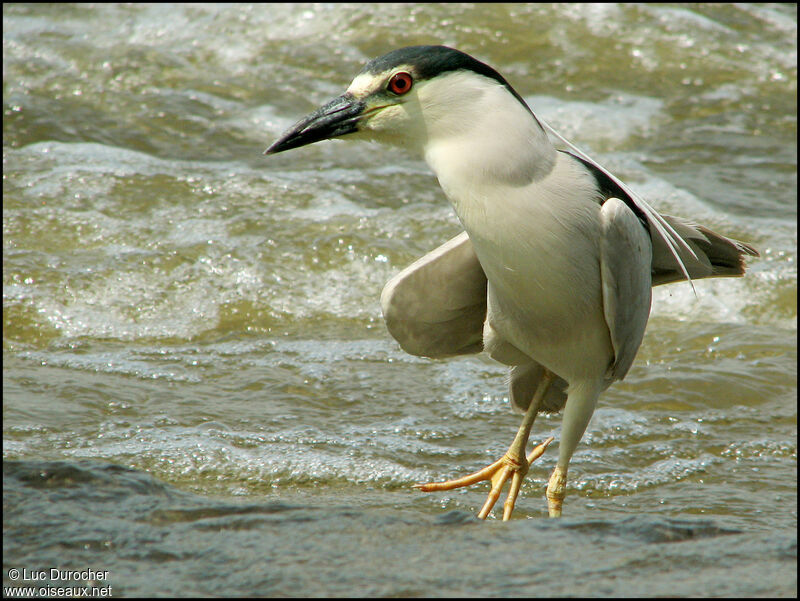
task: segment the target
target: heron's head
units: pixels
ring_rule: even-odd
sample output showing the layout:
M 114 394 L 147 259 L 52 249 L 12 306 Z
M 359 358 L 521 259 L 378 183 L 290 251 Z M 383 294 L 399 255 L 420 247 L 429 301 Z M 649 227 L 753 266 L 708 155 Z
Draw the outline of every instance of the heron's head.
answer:
M 295 124 L 267 149 L 266 154 L 273 154 L 327 139 L 349 136 L 403 146 L 413 150 L 423 150 L 431 140 L 467 133 L 483 122 L 493 135 L 503 135 L 491 126 L 489 117 L 496 116 L 493 122 L 501 123 L 505 119 L 516 128 L 517 124 L 510 115 L 518 117 L 520 109 L 524 111 L 528 121 L 533 115 L 522 99 L 496 70 L 465 53 L 443 46 L 413 46 L 395 50 L 369 62 L 355 78 L 344 94 L 332 100 Z

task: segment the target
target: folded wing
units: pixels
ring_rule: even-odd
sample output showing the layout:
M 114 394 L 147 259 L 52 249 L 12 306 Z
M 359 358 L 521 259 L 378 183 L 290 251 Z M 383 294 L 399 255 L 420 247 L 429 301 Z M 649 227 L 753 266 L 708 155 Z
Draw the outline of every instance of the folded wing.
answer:
M 392 278 L 385 287 L 381 296 L 382 309 L 388 330 L 404 350 L 412 355 L 436 358 L 477 353 L 482 350 L 483 325 L 486 315 L 486 278 L 466 232 L 462 233 L 416 261 Z M 728 238 L 679 218 L 664 215 L 661 216 L 692 250 L 695 256 L 684 247 L 670 248 L 660 234 L 651 231 L 652 252 L 651 277 L 653 286 L 684 280 L 685 276 L 673 253 L 678 252 L 691 279 L 725 276 L 742 276 L 745 270 L 744 255 L 758 256 L 757 251 L 747 244 Z M 531 364 L 512 368 L 510 376 L 510 395 L 514 408 L 522 410 L 526 408 L 542 374 L 541 365 Z M 546 399 L 544 411 L 558 411 L 566 401 L 566 382 L 557 377 Z

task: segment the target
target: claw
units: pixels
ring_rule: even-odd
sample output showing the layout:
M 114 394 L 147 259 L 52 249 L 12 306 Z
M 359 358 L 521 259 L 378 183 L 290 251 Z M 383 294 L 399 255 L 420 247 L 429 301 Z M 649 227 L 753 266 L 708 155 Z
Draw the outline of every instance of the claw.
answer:
M 529 466 L 537 459 L 541 456 L 549 445 L 555 438 L 551 436 L 541 443 L 532 449 L 531 453 L 527 456 L 528 466 Z
M 502 458 L 490 465 L 472 474 L 454 480 L 414 485 L 417 489 L 427 492 L 450 490 L 471 485 L 481 481 L 490 480 L 492 485 L 486 501 L 478 514 L 479 519 L 485 519 L 499 498 L 503 486 L 508 479 L 512 479 L 508 496 L 504 504 L 503 520 L 507 521 L 510 517 L 520 490 L 522 482 L 531 464 L 542 455 L 547 447 L 555 438 L 549 437 L 534 448 L 526 458 L 519 462 L 507 452 Z

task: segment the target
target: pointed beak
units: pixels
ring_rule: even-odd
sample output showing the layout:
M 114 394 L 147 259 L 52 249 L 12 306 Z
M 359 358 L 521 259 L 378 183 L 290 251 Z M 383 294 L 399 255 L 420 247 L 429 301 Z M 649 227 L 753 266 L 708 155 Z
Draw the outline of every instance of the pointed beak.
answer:
M 288 130 L 266 150 L 264 154 L 274 154 L 306 145 L 319 141 L 339 137 L 357 131 L 359 121 L 364 115 L 366 103 L 356 98 L 352 94 L 346 93 L 321 107 L 298 122 Z

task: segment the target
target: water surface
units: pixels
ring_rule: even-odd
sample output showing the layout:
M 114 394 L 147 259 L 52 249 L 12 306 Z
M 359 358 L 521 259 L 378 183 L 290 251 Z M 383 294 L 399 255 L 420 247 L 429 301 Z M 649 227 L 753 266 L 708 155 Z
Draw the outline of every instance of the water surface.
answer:
M 796 259 L 796 7 L 792 5 L 711 6 L 657 5 L 279 5 L 4 5 L 3 341 L 4 586 L 12 568 L 105 568 L 117 595 L 452 595 L 765 595 L 796 596 Z M 411 484 L 472 472 L 503 454 L 520 420 L 509 408 L 504 368 L 481 356 L 435 361 L 405 355 L 384 329 L 378 300 L 383 283 L 405 266 L 461 230 L 429 169 L 418 157 L 368 143 L 328 142 L 269 158 L 260 154 L 288 125 L 344 89 L 366 61 L 395 47 L 444 42 L 494 65 L 544 119 L 611 169 L 664 213 L 687 217 L 759 248 L 746 277 L 684 284 L 657 288 L 646 338 L 626 380 L 606 391 L 571 466 L 563 521 L 546 520 L 545 485 L 558 453 L 554 443 L 527 477 L 512 523 L 473 520 L 486 495 L 485 487 L 425 495 Z M 531 438 L 559 436 L 560 416 L 541 416 Z

